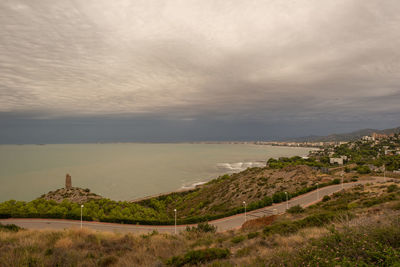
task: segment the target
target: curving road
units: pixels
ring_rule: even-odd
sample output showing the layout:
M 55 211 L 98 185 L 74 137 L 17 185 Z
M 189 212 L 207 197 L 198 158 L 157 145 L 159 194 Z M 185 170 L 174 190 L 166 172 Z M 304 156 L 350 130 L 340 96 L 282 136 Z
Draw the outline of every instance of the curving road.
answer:
M 249 212 L 246 215 L 247 220 L 252 219 L 266 215 L 284 213 L 288 204 L 289 207 L 296 205 L 300 205 L 304 207 L 311 205 L 321 200 L 326 195 L 330 195 L 341 190 L 342 190 L 342 184 L 325 187 L 308 193 L 289 200 L 289 203 L 284 202 Z M 82 222 L 74 220 L 52 219 L 9 218 L 11 219 L 0 219 L 0 222 L 4 224 L 15 224 L 21 227 L 29 229 L 54 229 L 79 228 L 81 223 Z M 146 233 L 153 231 L 174 233 L 175 229 L 174 225 L 170 226 L 129 225 L 110 223 L 83 221 L 83 227 L 101 231 L 129 232 Z M 221 232 L 242 227 L 241 226 L 245 220 L 245 215 L 244 213 L 208 222 L 211 224 L 217 226 L 218 231 Z M 371 179 L 350 183 L 343 184 L 343 188 L 349 188 L 356 185 L 374 182 L 382 182 L 385 180 L 381 177 L 372 177 Z M 185 229 L 187 225 L 177 225 L 177 231 L 181 231 Z

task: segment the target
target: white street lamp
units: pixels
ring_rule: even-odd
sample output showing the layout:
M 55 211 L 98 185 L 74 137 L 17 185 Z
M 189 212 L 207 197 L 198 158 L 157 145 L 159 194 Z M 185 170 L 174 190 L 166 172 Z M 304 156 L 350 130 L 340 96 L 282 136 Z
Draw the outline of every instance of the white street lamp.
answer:
M 319 200 L 319 183 L 316 183 L 317 187 L 317 200 Z
M 386 166 L 384 162 L 384 181 L 386 184 Z
M 80 227 L 82 230 L 82 219 L 83 209 L 84 205 L 82 203 L 81 208 L 81 222 Z
M 341 173 L 341 177 L 342 191 L 344 188 L 344 184 L 343 175 L 344 175 L 342 171 Z
M 174 231 L 176 235 L 177 233 L 177 209 L 174 209 L 175 220 L 175 224 Z
M 245 223 L 247 220 L 246 207 L 246 203 L 244 200 L 243 202 L 245 210 Z
M 286 209 L 290 208 L 289 207 L 288 198 L 288 194 L 289 193 L 285 192 L 286 198 Z

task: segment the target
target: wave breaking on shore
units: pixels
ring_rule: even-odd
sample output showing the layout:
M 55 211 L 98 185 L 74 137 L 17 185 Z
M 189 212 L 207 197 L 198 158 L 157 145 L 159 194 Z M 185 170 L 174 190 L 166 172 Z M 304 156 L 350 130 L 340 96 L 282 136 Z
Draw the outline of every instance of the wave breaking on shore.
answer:
M 247 169 L 247 168 L 258 167 L 264 167 L 266 166 L 266 162 L 262 161 L 257 161 L 253 162 L 246 162 L 226 163 L 219 163 L 216 165 L 218 170 L 227 173 L 235 173 L 243 171 Z M 201 182 L 197 182 L 189 184 L 184 185 L 179 189 L 182 190 L 186 190 L 193 189 L 200 185 L 207 183 L 207 181 L 203 181 Z
M 267 164 L 263 161 L 257 161 L 255 162 L 247 162 L 227 163 L 219 163 L 217 164 L 217 168 L 222 170 L 230 172 L 230 173 L 239 172 L 246 170 L 247 168 L 258 167 L 265 167 L 266 165 Z

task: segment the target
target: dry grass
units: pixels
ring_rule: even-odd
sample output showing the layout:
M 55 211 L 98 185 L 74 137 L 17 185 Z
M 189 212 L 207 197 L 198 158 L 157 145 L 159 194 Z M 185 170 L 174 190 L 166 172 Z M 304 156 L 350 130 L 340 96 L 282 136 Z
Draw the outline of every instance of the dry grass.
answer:
M 72 241 L 69 237 L 64 237 L 66 238 L 62 238 L 58 240 L 57 241 L 54 246 L 56 248 L 64 249 L 68 249 L 72 247 L 73 242 Z
M 13 232 L 0 232 L 0 266 L 100 266 L 111 266 L 115 265 L 120 266 L 150 266 L 170 256 L 184 252 L 188 242 L 183 236 L 176 236 L 158 234 L 145 236 L 104 232 L 96 232 L 92 230 L 86 229 L 79 230 L 75 229 L 59 231 L 44 230 L 42 231 L 34 230 L 26 230 L 15 233 Z
M 284 236 L 276 234 L 266 237 L 260 233 L 253 238 L 247 237 L 250 232 L 245 230 L 233 231 L 220 234 L 213 234 L 207 233 L 201 234 L 183 233 L 176 236 L 167 234 L 140 235 L 103 232 L 96 232 L 88 229 L 76 230 L 50 231 L 25 230 L 16 233 L 10 232 L 0 232 L 0 266 L 143 266 L 163 266 L 166 259 L 176 255 L 181 255 L 191 249 L 198 249 L 212 247 L 228 248 L 232 254 L 230 258 L 221 262 L 214 262 L 214 266 L 263 266 L 260 262 L 278 263 L 280 257 L 296 252 L 300 248 L 306 246 L 309 242 L 327 235 L 329 231 L 325 228 L 312 227 L 303 229 L 292 235 Z M 362 220 L 358 218 L 352 221 L 350 225 L 366 225 L 375 220 L 375 218 Z M 236 244 L 231 242 L 232 238 L 239 235 L 246 236 L 243 241 Z

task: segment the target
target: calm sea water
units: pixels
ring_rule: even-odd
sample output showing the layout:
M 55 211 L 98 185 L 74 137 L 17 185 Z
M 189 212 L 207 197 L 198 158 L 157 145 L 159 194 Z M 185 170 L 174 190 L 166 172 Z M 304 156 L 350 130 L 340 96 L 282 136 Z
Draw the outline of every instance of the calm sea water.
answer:
M 0 145 L 0 202 L 11 199 L 22 200 L 31 200 L 49 191 L 64 187 L 65 176 L 68 172 L 72 177 L 72 185 L 89 189 L 94 192 L 106 197 L 117 200 L 130 200 L 145 196 L 172 191 L 214 178 L 221 174 L 232 172 L 237 172 L 248 167 L 263 165 L 268 158 L 284 156 L 307 155 L 310 148 L 298 148 L 278 147 L 238 144 L 145 144 L 125 143 L 123 144 L 71 144 L 49 145 Z

